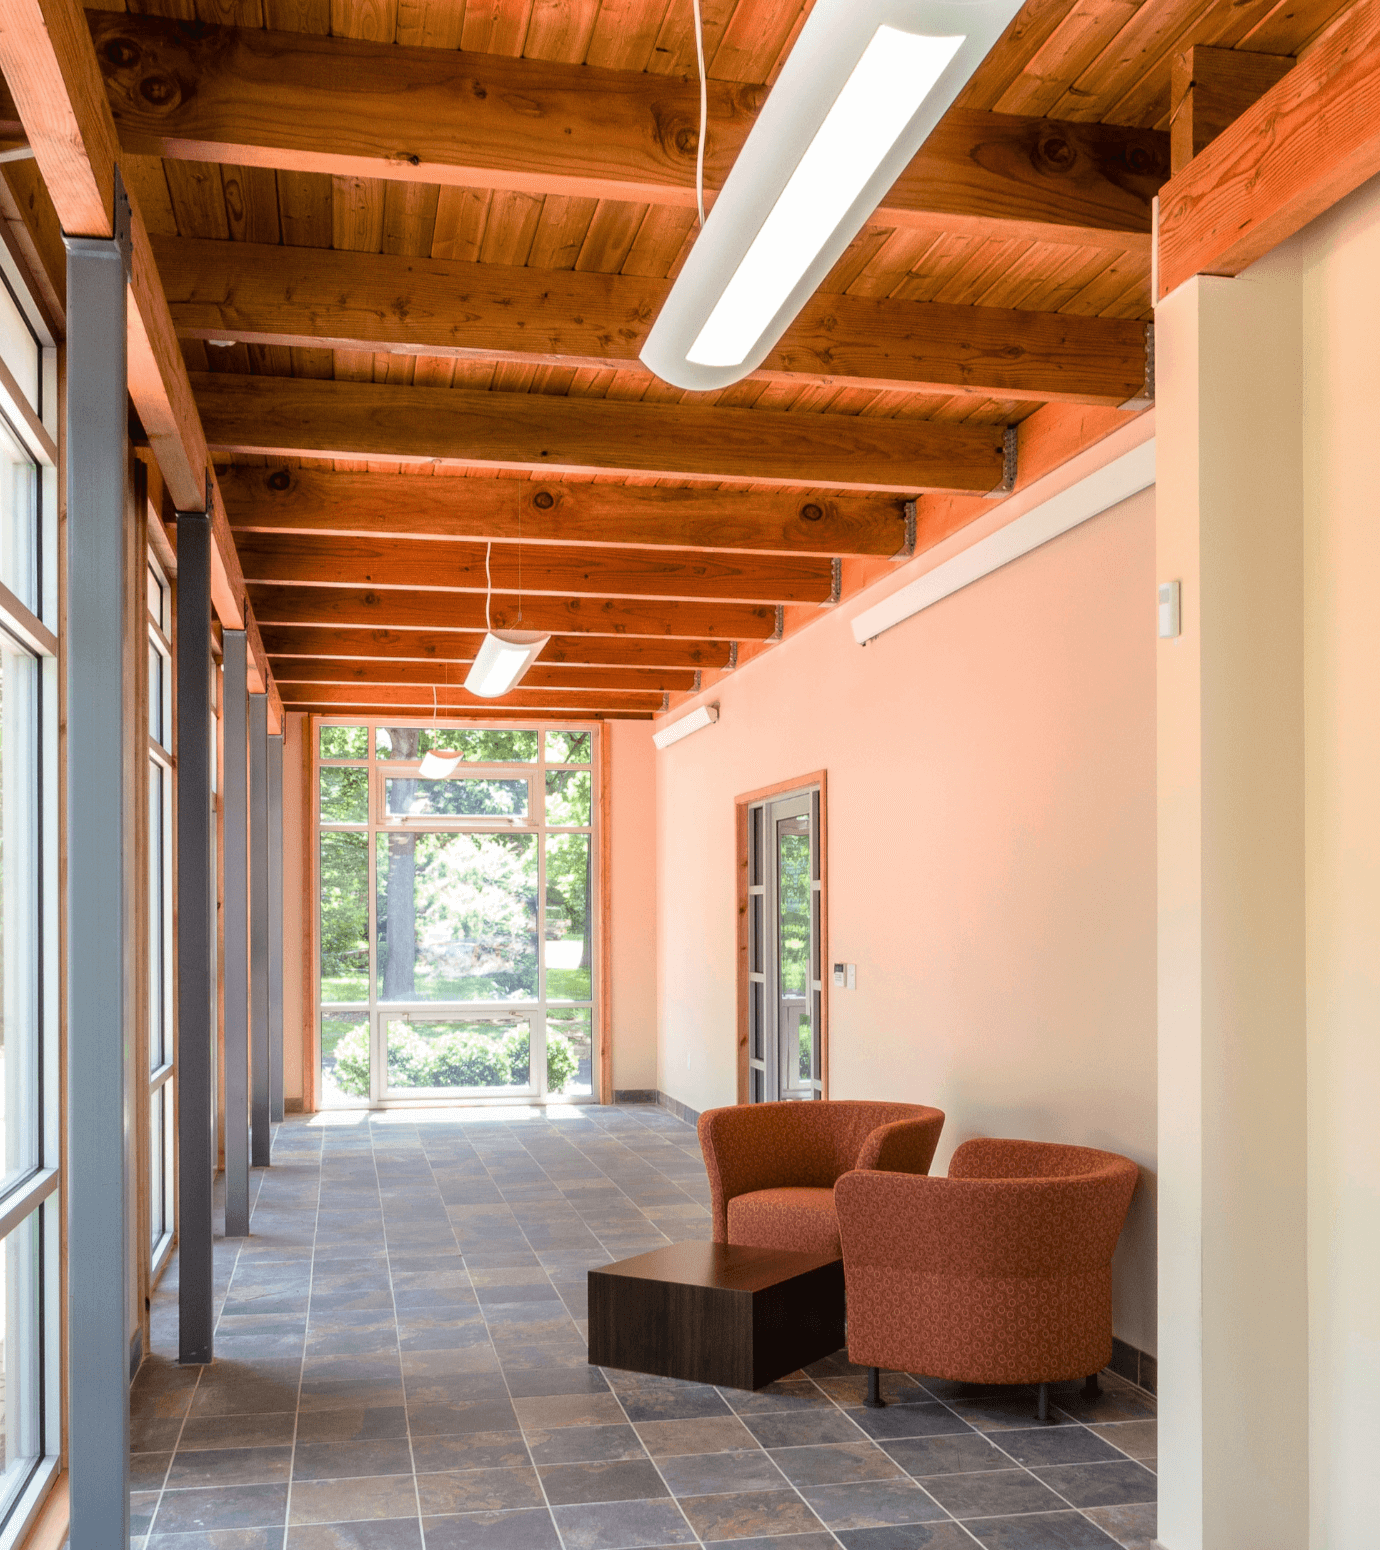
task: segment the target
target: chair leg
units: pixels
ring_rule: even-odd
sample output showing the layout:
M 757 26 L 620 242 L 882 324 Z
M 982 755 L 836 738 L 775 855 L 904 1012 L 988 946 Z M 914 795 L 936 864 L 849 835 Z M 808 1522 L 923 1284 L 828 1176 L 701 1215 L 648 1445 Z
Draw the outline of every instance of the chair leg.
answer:
M 874 1366 L 869 1368 L 865 1404 L 869 1408 L 883 1408 L 887 1404 L 880 1394 L 880 1369 Z
M 1037 1420 L 1043 1424 L 1048 1424 L 1050 1420 L 1049 1409 L 1049 1388 L 1047 1383 L 1040 1383 L 1038 1391 Z
M 1086 1378 L 1083 1393 L 1084 1398 L 1092 1399 L 1101 1395 L 1101 1390 L 1098 1376 L 1095 1372 Z

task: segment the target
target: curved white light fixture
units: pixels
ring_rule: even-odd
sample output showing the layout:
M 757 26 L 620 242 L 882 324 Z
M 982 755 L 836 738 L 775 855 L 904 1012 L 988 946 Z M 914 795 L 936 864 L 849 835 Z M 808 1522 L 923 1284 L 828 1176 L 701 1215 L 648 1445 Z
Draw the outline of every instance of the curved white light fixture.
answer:
M 817 0 L 641 352 L 641 361 L 663 380 L 687 390 L 714 390 L 738 381 L 759 365 L 871 215 L 1020 8 L 1021 0 Z
M 549 634 L 517 631 L 494 631 L 491 626 L 490 611 L 492 588 L 490 568 L 491 542 L 486 547 L 486 636 L 465 680 L 465 689 L 476 696 L 488 698 L 500 697 L 519 682 L 550 638 Z M 519 589 L 519 619 L 521 615 L 521 593 Z

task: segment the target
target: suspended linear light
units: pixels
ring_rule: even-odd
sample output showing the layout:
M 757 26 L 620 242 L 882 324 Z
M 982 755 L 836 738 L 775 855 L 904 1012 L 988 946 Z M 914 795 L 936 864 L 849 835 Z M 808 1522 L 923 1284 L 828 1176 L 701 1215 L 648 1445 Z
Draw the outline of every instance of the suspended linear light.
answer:
M 459 751 L 435 748 L 425 753 L 418 772 L 424 778 L 439 779 L 448 778 L 463 759 L 463 753 Z M 433 721 L 432 734 L 433 738 L 439 740 L 438 703 L 436 687 L 433 683 Z
M 518 631 L 493 631 L 490 618 L 491 584 L 490 562 L 491 542 L 486 548 L 486 636 L 465 680 L 465 687 L 470 693 L 487 698 L 499 697 L 510 690 L 521 680 L 550 638 L 548 634 Z
M 1021 0 L 817 0 L 640 354 L 644 364 L 664 381 L 688 390 L 713 390 L 735 383 L 759 366 L 935 127 L 971 75 L 1020 9 Z

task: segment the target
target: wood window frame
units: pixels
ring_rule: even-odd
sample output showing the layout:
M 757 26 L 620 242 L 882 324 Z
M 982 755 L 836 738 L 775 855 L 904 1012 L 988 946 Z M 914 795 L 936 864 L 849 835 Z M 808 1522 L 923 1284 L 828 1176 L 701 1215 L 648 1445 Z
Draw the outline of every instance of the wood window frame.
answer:
M 821 980 L 819 1044 L 820 1048 L 821 1100 L 829 1098 L 829 947 L 827 809 L 827 771 L 819 770 L 735 796 L 735 830 L 737 933 L 736 955 L 737 1103 L 749 1102 L 749 1040 L 750 1036 L 749 989 L 749 844 L 748 811 L 753 805 L 808 788 L 819 788 L 820 916 L 820 958 Z

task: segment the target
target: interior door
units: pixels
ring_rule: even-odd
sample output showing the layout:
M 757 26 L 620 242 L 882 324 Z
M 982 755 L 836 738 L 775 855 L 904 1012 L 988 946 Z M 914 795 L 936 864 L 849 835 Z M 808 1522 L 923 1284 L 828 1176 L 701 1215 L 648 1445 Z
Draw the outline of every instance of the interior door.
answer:
M 822 1097 L 820 924 L 821 868 L 818 788 L 809 788 L 754 805 L 749 810 L 749 1097 L 751 1101 L 806 1100 Z

